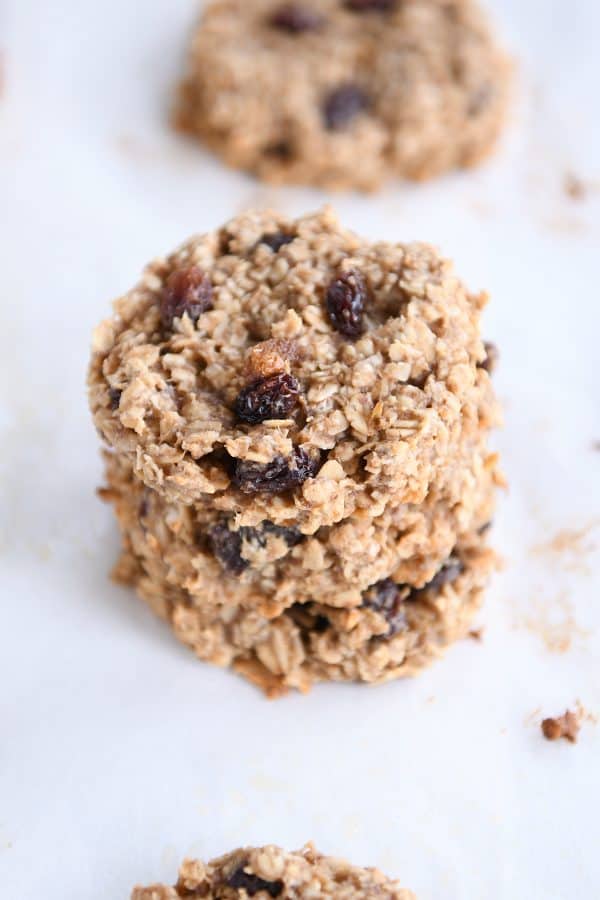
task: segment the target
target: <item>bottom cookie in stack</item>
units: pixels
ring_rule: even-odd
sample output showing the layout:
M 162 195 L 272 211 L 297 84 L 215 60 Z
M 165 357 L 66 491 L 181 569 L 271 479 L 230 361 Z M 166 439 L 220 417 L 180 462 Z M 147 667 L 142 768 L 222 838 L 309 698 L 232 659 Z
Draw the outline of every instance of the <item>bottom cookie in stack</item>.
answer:
M 363 590 L 357 603 L 351 606 L 321 601 L 318 596 L 283 607 L 242 584 L 240 575 L 222 572 L 212 554 L 190 546 L 185 537 L 192 511 L 166 502 L 135 479 L 129 466 L 113 454 L 107 457 L 108 486 L 101 494 L 113 503 L 122 533 L 123 553 L 114 573 L 118 580 L 133 586 L 157 613 L 169 621 L 177 637 L 196 652 L 201 659 L 222 666 L 231 666 L 274 698 L 292 687 L 306 692 L 315 681 L 382 682 L 414 673 L 440 655 L 446 646 L 465 635 L 480 604 L 482 593 L 496 558 L 486 544 L 487 524 L 493 504 L 494 474 L 482 479 L 476 508 L 472 511 L 467 527 L 459 528 L 460 517 L 453 521 L 455 542 L 441 563 L 423 568 L 423 557 L 403 560 L 400 571 L 413 573 L 412 583 L 383 578 Z M 219 573 L 216 577 L 208 567 L 206 595 L 202 593 L 201 566 L 216 567 Z M 433 528 L 437 519 L 448 512 L 438 508 L 433 514 Z M 209 576 L 220 584 L 220 592 L 209 582 Z M 196 575 L 191 581 L 184 576 L 191 571 Z M 429 573 L 425 582 L 422 571 Z
M 131 900 L 178 900 L 182 898 L 201 897 L 207 900 L 236 900 L 248 897 L 305 900 L 318 897 L 324 900 L 414 900 L 416 896 L 409 890 L 402 888 L 397 881 L 388 878 L 375 868 L 362 868 L 351 865 L 344 860 L 319 854 L 312 844 L 307 844 L 302 850 L 288 853 L 275 846 L 239 849 L 205 864 L 196 860 L 186 860 L 181 866 L 177 883 L 173 888 L 160 885 L 134 888 Z

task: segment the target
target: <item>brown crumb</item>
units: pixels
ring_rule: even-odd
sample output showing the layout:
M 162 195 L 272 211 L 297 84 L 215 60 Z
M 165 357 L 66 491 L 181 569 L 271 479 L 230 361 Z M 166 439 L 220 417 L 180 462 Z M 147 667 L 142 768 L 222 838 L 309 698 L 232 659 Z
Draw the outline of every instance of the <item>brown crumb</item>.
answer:
M 549 717 L 542 720 L 541 725 L 541 729 L 545 738 L 550 741 L 554 741 L 563 738 L 572 743 L 576 743 L 584 715 L 584 711 L 580 704 L 576 704 L 575 711 L 568 710 L 561 716 L 555 718 Z
M 587 195 L 587 187 L 581 178 L 571 172 L 567 172 L 564 177 L 563 184 L 563 188 L 566 196 L 577 202 L 584 200 Z
M 476 641 L 481 642 L 483 638 L 483 629 L 484 628 L 480 627 L 475 629 L 471 629 L 468 633 L 468 637 Z
M 558 565 L 573 571 L 579 571 L 583 574 L 588 574 L 587 562 L 589 555 L 596 550 L 596 543 L 593 532 L 600 527 L 600 518 L 593 518 L 579 528 L 562 528 L 548 539 L 532 548 L 533 555 L 546 556 L 553 559 Z

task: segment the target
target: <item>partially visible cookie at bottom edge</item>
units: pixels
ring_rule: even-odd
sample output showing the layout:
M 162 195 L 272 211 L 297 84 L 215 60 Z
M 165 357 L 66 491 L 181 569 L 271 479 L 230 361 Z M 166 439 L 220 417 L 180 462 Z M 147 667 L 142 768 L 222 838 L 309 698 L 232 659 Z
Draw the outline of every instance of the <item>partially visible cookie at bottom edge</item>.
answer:
M 184 898 L 203 898 L 207 900 L 243 900 L 248 897 L 278 900 L 308 900 L 317 896 L 323 900 L 396 900 L 417 900 L 413 893 L 374 868 L 363 868 L 351 865 L 344 860 L 319 854 L 310 842 L 299 851 L 287 852 L 273 845 L 256 848 L 241 848 L 205 864 L 196 860 L 185 860 L 180 869 L 178 881 L 174 887 L 159 885 L 135 888 L 130 900 L 180 900 Z

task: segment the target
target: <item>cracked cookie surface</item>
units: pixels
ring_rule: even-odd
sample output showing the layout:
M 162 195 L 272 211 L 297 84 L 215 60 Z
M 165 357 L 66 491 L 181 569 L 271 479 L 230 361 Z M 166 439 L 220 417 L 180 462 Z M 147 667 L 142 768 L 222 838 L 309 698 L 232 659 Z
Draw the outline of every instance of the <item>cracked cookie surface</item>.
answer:
M 291 3 L 278 0 L 217 0 L 207 7 L 192 43 L 187 75 L 180 93 L 177 116 L 180 127 L 200 137 L 234 167 L 246 169 L 269 181 L 316 184 L 330 187 L 372 189 L 391 174 L 421 180 L 452 168 L 473 165 L 492 150 L 505 119 L 510 68 L 475 0 L 354 0 L 303 0 Z
M 173 887 L 158 885 L 134 888 L 131 900 L 178 900 L 195 897 L 207 900 L 245 900 L 249 897 L 265 900 L 272 898 L 282 900 L 386 900 L 417 900 L 411 891 L 401 887 L 398 881 L 388 878 L 376 869 L 353 866 L 344 860 L 318 853 L 312 844 L 307 844 L 301 851 L 287 852 L 273 845 L 256 848 L 244 848 L 225 855 L 206 864 L 197 860 L 185 860 L 180 869 L 177 884 Z

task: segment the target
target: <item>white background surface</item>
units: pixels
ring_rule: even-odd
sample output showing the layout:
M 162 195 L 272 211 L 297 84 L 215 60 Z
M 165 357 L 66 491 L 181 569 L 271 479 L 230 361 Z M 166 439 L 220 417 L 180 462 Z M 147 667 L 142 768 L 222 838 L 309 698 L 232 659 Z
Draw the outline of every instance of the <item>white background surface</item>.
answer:
M 497 382 L 506 410 L 506 429 L 496 438 L 512 488 L 500 506 L 493 537 L 507 564 L 495 579 L 479 621 L 485 626 L 484 642 L 464 641 L 419 679 L 379 687 L 321 686 L 310 695 L 269 702 L 235 675 L 200 664 L 132 594 L 109 583 L 106 576 L 118 550 L 115 525 L 93 492 L 101 477 L 97 440 L 86 407 L 84 381 L 91 327 L 109 312 L 109 300 L 132 285 L 145 261 L 250 205 L 269 204 L 296 215 L 328 199 L 317 191 L 268 189 L 230 170 L 168 130 L 166 109 L 196 5 L 192 0 L 3 0 L 0 24 L 4 85 L 0 106 L 1 276 L 0 323 L 0 592 L 0 897 L 4 900 L 125 900 L 134 882 L 175 879 L 176 864 L 190 851 L 206 858 L 243 843 L 276 842 L 292 849 L 312 837 L 323 850 L 382 867 L 429 900 L 597 898 L 600 894 L 600 726 L 585 724 L 578 745 L 547 743 L 539 733 L 540 716 L 559 714 L 578 697 L 591 712 L 600 713 L 599 563 L 600 455 L 591 445 L 600 439 L 598 239 L 600 230 L 598 109 L 600 6 L 593 0 L 494 0 L 496 17 L 520 63 L 520 99 L 502 152 L 482 169 L 422 186 L 393 185 L 381 196 L 333 198 L 345 222 L 368 236 L 401 239 L 423 238 L 441 245 L 471 286 L 492 291 L 485 333 L 502 347 Z M 564 529 L 583 529 L 577 552 L 539 549 Z M 595 184 L 580 203 L 566 197 L 562 183 L 568 170 Z

